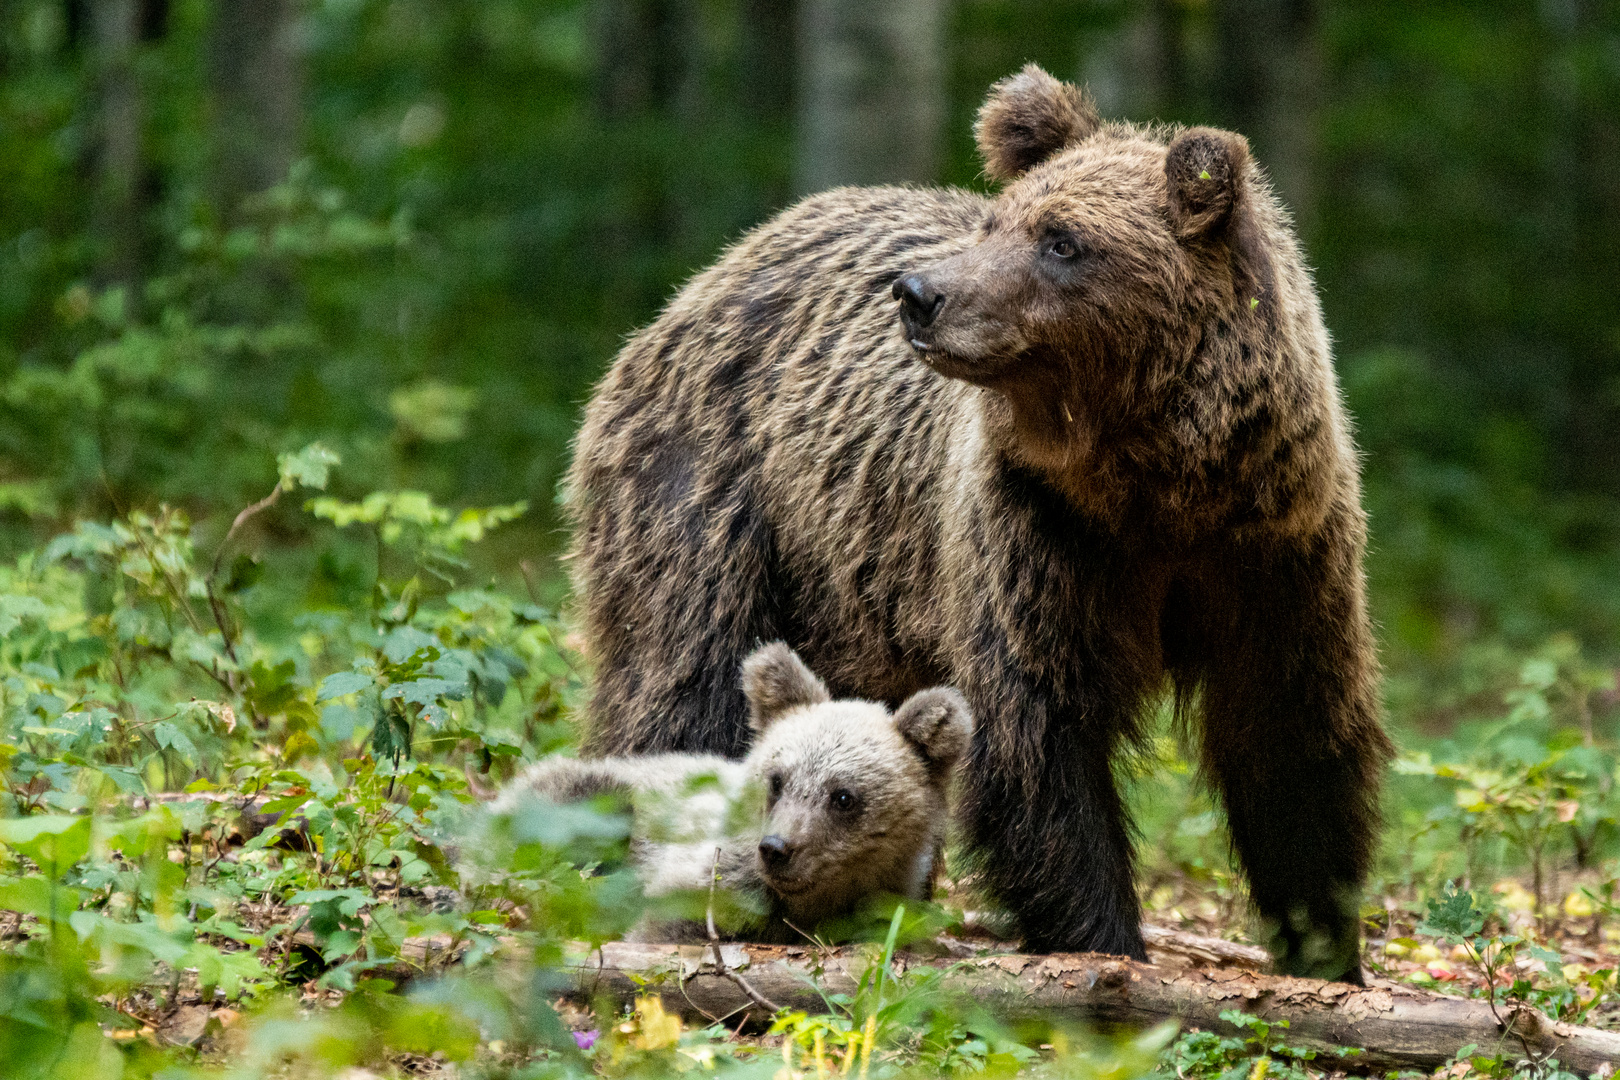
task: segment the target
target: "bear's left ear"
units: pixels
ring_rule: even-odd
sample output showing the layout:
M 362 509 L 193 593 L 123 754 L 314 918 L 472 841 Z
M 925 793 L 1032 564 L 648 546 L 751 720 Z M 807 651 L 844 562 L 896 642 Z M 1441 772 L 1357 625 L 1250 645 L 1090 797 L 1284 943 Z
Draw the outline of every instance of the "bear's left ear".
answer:
M 1213 233 L 1225 224 L 1244 198 L 1250 156 L 1247 141 L 1235 133 L 1201 127 L 1190 129 L 1177 136 L 1168 148 L 1165 165 L 1170 221 L 1178 239 L 1187 240 Z
M 956 689 L 938 687 L 918 692 L 906 700 L 894 714 L 895 728 L 920 754 L 933 774 L 937 776 L 950 770 L 967 751 L 973 728 L 972 713 L 964 697 Z
M 788 709 L 830 701 L 831 696 L 825 686 L 802 661 L 794 651 L 783 642 L 773 642 L 757 649 L 746 658 L 742 667 L 742 688 L 748 701 L 750 727 L 757 733 L 762 732 Z
M 988 175 L 997 182 L 1011 180 L 1068 145 L 1090 136 L 1101 125 L 1096 107 L 1079 87 L 1059 81 L 1032 62 L 1016 74 L 996 83 L 978 113 L 974 134 Z

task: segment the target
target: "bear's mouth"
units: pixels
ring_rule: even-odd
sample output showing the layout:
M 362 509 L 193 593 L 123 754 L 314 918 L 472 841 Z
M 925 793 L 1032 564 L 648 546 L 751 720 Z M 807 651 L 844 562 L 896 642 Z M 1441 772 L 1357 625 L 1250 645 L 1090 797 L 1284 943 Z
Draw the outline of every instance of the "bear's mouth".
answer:
M 994 355 L 968 356 L 953 352 L 933 343 L 913 339 L 908 342 L 920 361 L 942 376 L 981 385 L 989 385 L 996 380 L 1016 357 Z
M 767 873 L 763 875 L 771 890 L 783 896 L 794 896 L 803 894 L 810 891 L 815 885 L 808 877 L 783 877 Z

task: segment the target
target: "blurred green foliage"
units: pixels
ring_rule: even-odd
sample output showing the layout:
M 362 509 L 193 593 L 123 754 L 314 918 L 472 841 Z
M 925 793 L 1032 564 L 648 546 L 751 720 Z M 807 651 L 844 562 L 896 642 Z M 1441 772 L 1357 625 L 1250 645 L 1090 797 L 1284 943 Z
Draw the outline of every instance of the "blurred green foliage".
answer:
M 480 503 L 529 502 L 531 517 L 493 551 L 548 556 L 559 542 L 553 497 L 579 404 L 621 340 L 727 241 L 790 201 L 796 129 L 794 7 L 741 0 L 326 0 L 286 6 L 294 65 L 228 86 L 230 0 L 128 0 L 140 23 L 130 54 L 139 156 L 131 223 L 106 210 L 110 86 L 119 85 L 99 13 L 124 0 L 10 0 L 0 10 L 0 536 L 15 553 L 81 513 L 100 518 L 165 499 L 209 523 L 265 486 L 264 447 L 288 451 L 319 437 L 345 457 L 348 492 L 408 488 Z M 1091 85 L 1113 114 L 1223 124 L 1245 130 L 1299 214 L 1365 451 L 1374 543 L 1370 570 L 1400 714 L 1446 716 L 1434 687 L 1452 679 L 1481 639 L 1525 648 L 1562 629 L 1607 655 L 1620 638 L 1620 290 L 1620 12 L 1591 0 L 1399 7 L 1373 1 L 1160 3 L 1144 0 L 960 0 L 946 5 L 943 182 L 982 183 L 969 129 L 987 85 L 1030 58 Z M 234 108 L 254 95 L 296 110 L 280 186 L 242 192 L 231 163 L 258 153 Z
M 525 802 L 502 814 L 480 809 L 475 792 L 511 776 L 519 764 L 567 746 L 583 675 L 550 611 L 469 576 L 465 552 L 522 512 L 521 506 L 449 511 L 421 492 L 376 491 L 351 504 L 316 493 L 341 473 L 339 456 L 318 444 L 281 455 L 272 492 L 242 516 L 300 492 L 309 516 L 330 521 L 311 542 L 343 549 L 349 529 L 368 530 L 378 559 L 372 580 L 339 603 L 306 600 L 286 637 L 255 613 L 253 576 L 225 559 L 241 542 L 228 534 L 210 558 L 193 545 L 188 521 L 175 509 L 80 525 L 0 570 L 0 1058 L 9 1074 L 59 1078 L 342 1076 L 353 1066 L 399 1070 L 449 1062 L 477 1077 L 660 1077 L 699 1069 L 776 1076 L 775 1052 L 729 1041 L 724 1026 L 689 1031 L 651 995 L 623 1013 L 608 1002 L 565 1025 L 556 1000 L 581 949 L 624 936 L 645 910 L 639 884 L 626 859 L 630 820 L 612 807 Z M 777 1025 L 800 1052 L 792 1080 L 851 1070 L 859 1052 L 862 1076 L 1006 1074 L 1028 1068 L 1083 1080 L 1146 1075 L 1174 1028 L 1112 1042 L 1033 1020 L 1013 1030 L 982 1009 L 943 993 L 939 969 L 908 972 L 893 963 L 896 947 L 940 929 L 929 909 L 913 915 L 901 904 L 880 924 L 871 962 L 853 997 L 828 996 L 825 1015 L 784 1014 Z

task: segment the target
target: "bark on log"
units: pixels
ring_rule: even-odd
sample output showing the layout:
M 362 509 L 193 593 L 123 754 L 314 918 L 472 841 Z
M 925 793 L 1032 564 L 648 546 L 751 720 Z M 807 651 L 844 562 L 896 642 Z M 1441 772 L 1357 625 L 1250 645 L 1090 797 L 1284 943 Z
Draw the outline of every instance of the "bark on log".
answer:
M 1150 959 L 1159 966 L 1185 967 L 1189 966 L 1214 967 L 1238 966 L 1259 970 L 1269 967 L 1271 959 L 1268 953 L 1259 947 L 1143 923 L 1141 929 Z
M 1485 1002 L 1448 997 L 1389 983 L 1363 988 L 1311 979 L 1269 976 L 1233 968 L 1180 970 L 1095 954 L 992 955 L 950 964 L 943 984 L 1010 1020 L 1039 1015 L 1108 1026 L 1145 1027 L 1173 1017 L 1187 1027 L 1231 1033 L 1219 1012 L 1234 1008 L 1271 1020 L 1288 1020 L 1287 1042 L 1305 1048 L 1361 1047 L 1364 1051 L 1344 1063 L 1356 1072 L 1390 1068 L 1435 1068 L 1471 1042 L 1483 1053 L 1523 1056 L 1520 1035 L 1538 1055 L 1552 1055 L 1568 1070 L 1590 1075 L 1620 1060 L 1620 1033 L 1557 1023 L 1529 1010 L 1512 1015 L 1499 1005 L 1515 1032 L 1502 1032 Z M 733 982 L 715 975 L 709 946 L 612 943 L 574 959 L 569 970 L 576 994 L 587 1000 L 606 995 L 623 1002 L 646 992 L 659 992 L 665 1007 L 693 1019 L 735 1018 L 754 1006 Z M 808 981 L 814 961 L 823 964 L 822 991 L 852 994 L 865 959 L 851 949 L 816 956 L 803 948 L 725 944 L 724 962 L 742 974 L 758 992 L 783 1006 L 821 1012 L 826 1007 Z M 897 964 L 935 963 L 900 957 Z M 1318 1058 L 1317 1064 L 1330 1069 L 1332 1059 Z

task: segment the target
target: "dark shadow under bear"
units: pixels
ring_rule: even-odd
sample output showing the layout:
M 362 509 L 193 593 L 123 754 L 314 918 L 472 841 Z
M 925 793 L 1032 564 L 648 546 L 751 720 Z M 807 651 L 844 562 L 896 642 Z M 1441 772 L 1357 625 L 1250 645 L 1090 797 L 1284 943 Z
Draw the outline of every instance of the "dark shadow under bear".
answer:
M 1390 749 L 1378 721 L 1378 669 L 1363 594 L 1364 525 L 1356 457 L 1312 283 L 1291 228 L 1239 135 L 1101 123 L 1081 92 L 1032 67 L 997 86 L 979 116 L 978 139 L 999 197 L 943 189 L 849 188 L 810 198 L 743 238 L 625 347 L 589 405 L 570 480 L 578 590 L 597 676 L 587 749 L 595 754 L 682 751 L 739 755 L 748 742 L 748 712 L 733 673 L 757 642 L 783 638 L 822 674 L 833 693 L 896 702 L 926 685 L 959 686 L 978 717 L 964 785 L 963 824 L 988 886 L 1019 915 L 1029 948 L 1143 954 L 1129 827 L 1111 762 L 1169 679 L 1184 714 L 1196 716 L 1202 767 L 1226 806 L 1233 845 L 1283 971 L 1358 979 L 1358 900 L 1374 841 L 1378 785 Z

